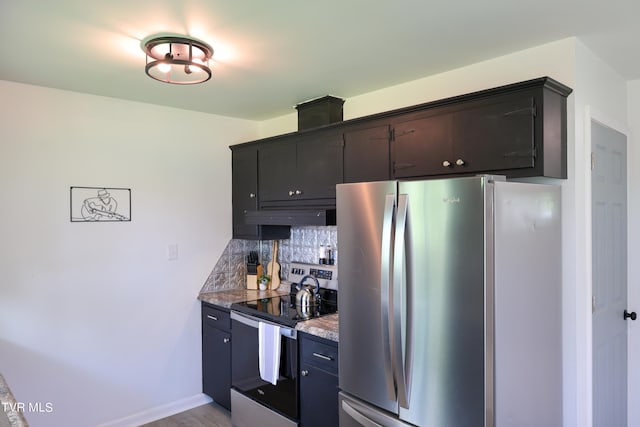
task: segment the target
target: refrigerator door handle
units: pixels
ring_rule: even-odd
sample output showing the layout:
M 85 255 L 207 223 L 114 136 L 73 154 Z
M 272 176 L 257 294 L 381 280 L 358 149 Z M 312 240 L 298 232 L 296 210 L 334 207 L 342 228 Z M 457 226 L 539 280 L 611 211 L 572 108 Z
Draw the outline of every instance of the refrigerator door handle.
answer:
M 354 408 L 348 403 L 346 401 L 342 401 L 342 407 L 343 411 L 361 425 L 365 427 L 385 427 L 377 423 L 371 420 Z
M 391 321 L 392 311 L 390 307 L 391 292 L 392 244 L 393 223 L 396 198 L 394 194 L 387 194 L 385 198 L 385 203 L 383 219 L 381 250 L 381 272 L 380 276 L 381 296 L 381 312 L 384 371 L 387 394 L 390 400 L 396 400 L 396 393 L 392 362 L 391 349 Z
M 393 313 L 392 327 L 393 333 L 393 363 L 397 386 L 398 402 L 401 407 L 408 409 L 410 398 L 410 374 L 412 362 L 412 355 L 411 343 L 409 339 L 411 326 L 410 317 L 407 312 L 410 308 L 410 300 L 407 296 L 407 280 L 405 268 L 409 259 L 405 250 L 407 244 L 406 237 L 409 200 L 407 194 L 399 194 L 398 199 L 398 204 L 395 234 L 393 268 L 393 281 L 392 285 L 393 291 L 392 301 Z

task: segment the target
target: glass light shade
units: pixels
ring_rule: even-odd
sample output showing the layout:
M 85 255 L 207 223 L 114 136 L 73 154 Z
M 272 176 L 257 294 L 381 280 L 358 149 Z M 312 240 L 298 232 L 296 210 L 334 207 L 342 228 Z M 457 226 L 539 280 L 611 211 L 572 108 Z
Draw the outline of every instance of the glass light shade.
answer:
M 207 44 L 201 41 L 185 37 L 162 36 L 160 37 L 152 38 L 145 42 L 143 48 L 146 54 L 146 64 L 145 73 L 155 80 L 175 84 L 194 84 L 208 81 L 212 75 L 209 63 L 214 50 Z

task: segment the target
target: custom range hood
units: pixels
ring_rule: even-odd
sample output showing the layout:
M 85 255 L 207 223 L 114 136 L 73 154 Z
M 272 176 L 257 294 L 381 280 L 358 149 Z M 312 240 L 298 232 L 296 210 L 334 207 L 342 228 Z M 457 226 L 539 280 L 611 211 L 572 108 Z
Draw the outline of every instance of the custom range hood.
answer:
M 245 223 L 249 225 L 268 225 L 301 226 L 323 226 L 336 225 L 336 209 L 313 209 L 265 209 L 253 211 L 249 211 L 245 213 Z

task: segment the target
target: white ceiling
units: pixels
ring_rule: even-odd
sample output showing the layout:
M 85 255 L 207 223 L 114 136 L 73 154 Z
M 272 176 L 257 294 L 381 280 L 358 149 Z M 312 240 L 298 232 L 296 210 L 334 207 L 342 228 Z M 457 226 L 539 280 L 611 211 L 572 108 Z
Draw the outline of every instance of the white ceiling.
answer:
M 303 101 L 328 94 L 345 98 L 567 37 L 576 36 L 627 80 L 640 79 L 640 0 L 482 0 L 267 0 L 157 0 L 153 2 L 130 0 L 0 0 L 0 79 L 94 94 L 254 120 L 262 120 L 293 112 L 293 106 Z M 152 34 L 169 32 L 194 36 L 211 44 L 214 49 L 213 78 L 204 84 L 188 86 L 169 85 L 152 80 L 144 74 L 145 57 L 140 47 L 140 41 Z

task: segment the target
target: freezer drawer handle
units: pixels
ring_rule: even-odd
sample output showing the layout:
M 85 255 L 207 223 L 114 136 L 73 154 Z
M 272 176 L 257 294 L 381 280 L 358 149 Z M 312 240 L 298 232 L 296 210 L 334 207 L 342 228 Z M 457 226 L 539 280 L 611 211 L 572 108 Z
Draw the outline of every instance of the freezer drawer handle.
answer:
M 371 420 L 363 415 L 345 401 L 342 401 L 342 409 L 350 416 L 355 420 L 362 425 L 366 427 L 385 427 Z

